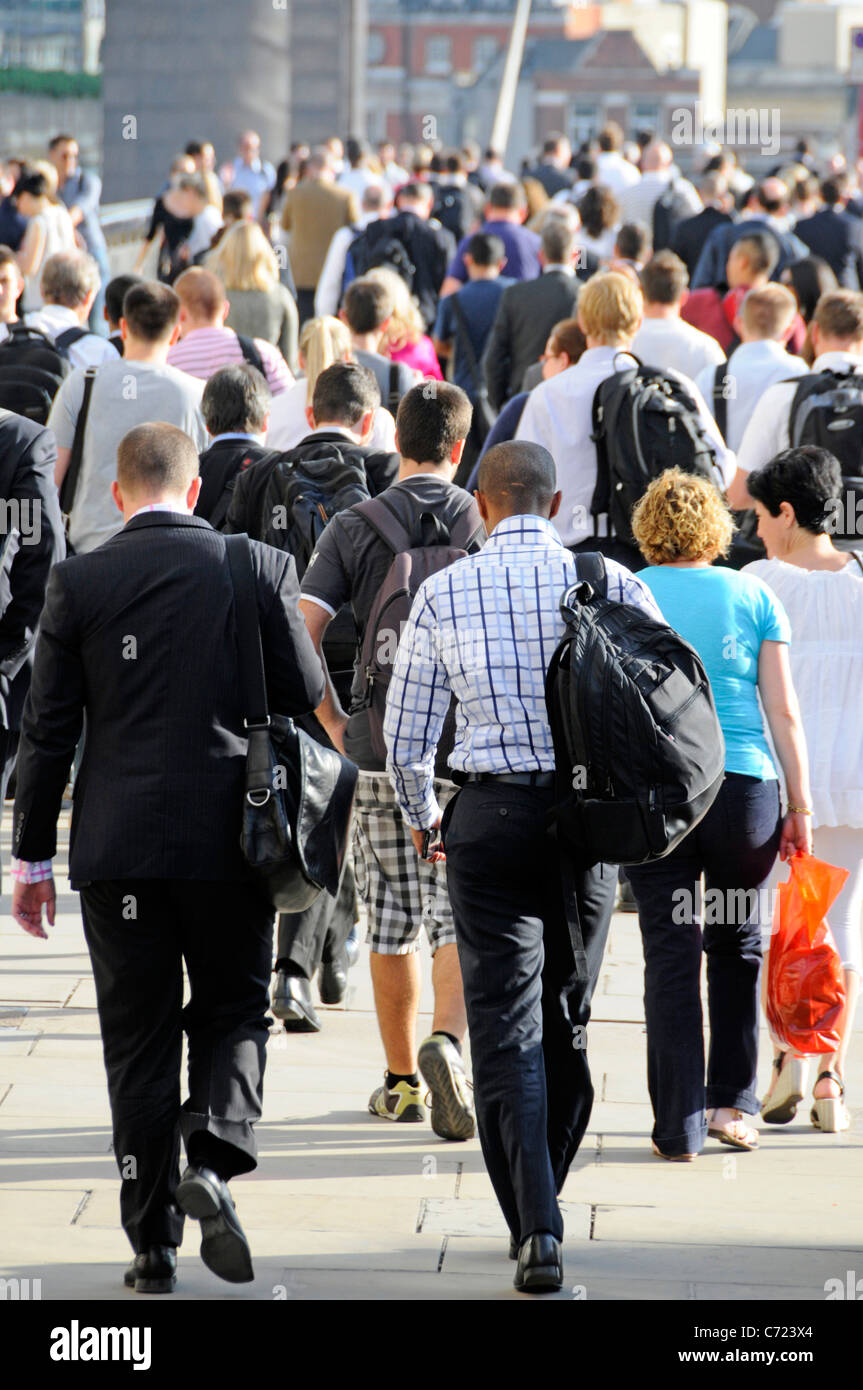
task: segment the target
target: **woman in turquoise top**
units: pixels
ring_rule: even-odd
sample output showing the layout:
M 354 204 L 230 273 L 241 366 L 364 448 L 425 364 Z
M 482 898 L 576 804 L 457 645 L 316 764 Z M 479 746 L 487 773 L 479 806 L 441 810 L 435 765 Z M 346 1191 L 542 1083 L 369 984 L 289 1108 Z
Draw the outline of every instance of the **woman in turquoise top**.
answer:
M 667 622 L 697 650 L 709 675 L 726 747 L 726 773 L 719 795 L 707 814 L 673 853 L 659 861 L 626 869 L 638 904 L 645 955 L 645 994 L 649 1089 L 655 1117 L 653 1145 L 658 1156 L 689 1161 L 701 1150 L 707 1134 L 744 1151 L 757 1148 L 757 1133 L 742 1118 L 759 1110 L 756 1086 L 762 893 L 776 857 L 811 851 L 807 753 L 788 661 L 790 626 L 782 605 L 768 587 L 752 577 L 712 564 L 728 551 L 733 529 L 731 516 L 715 488 L 707 481 L 673 468 L 654 481 L 632 514 L 633 533 L 649 565 L 638 576 L 650 587 Z M 706 954 L 710 1040 L 706 1084 L 700 980 L 702 950 Z M 781 814 L 777 773 L 765 735 L 763 707 L 790 796 L 785 816 Z

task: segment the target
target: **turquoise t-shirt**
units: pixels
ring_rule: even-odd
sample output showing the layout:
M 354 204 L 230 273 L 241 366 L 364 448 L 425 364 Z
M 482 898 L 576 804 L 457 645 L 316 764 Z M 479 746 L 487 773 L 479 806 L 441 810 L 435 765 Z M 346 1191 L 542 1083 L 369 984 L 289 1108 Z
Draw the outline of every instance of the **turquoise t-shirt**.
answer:
M 706 667 L 726 745 L 726 771 L 754 776 L 765 781 L 778 776 L 765 735 L 763 719 L 757 696 L 758 659 L 761 642 L 768 640 L 791 643 L 791 626 L 784 607 L 767 585 L 753 576 L 720 567 L 679 568 L 672 566 L 653 566 L 639 571 L 638 577 L 649 586 L 667 622 L 697 651 Z

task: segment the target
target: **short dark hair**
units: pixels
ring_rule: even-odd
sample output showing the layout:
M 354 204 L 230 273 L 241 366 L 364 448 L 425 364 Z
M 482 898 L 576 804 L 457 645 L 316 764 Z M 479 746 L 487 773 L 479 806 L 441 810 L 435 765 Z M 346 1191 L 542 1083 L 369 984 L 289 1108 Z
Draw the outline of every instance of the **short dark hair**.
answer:
M 393 308 L 391 296 L 384 285 L 375 280 L 360 278 L 353 281 L 346 290 L 343 305 L 345 318 L 352 333 L 360 335 L 373 332 L 379 328 L 391 314 Z
M 615 244 L 617 254 L 623 259 L 642 263 L 651 251 L 651 232 L 648 226 L 642 222 L 628 222 L 621 225 L 617 233 Z
M 223 217 L 229 216 L 237 221 L 241 221 L 248 217 L 253 209 L 253 200 L 247 191 L 240 189 L 238 190 L 228 190 L 223 197 Z
M 133 285 L 144 283 L 143 277 L 130 273 L 114 276 L 105 287 L 105 307 L 109 321 L 113 324 L 118 324 L 123 314 L 124 296 Z
M 653 255 L 643 267 L 640 273 L 640 280 L 646 303 L 671 305 L 678 303 L 688 286 L 688 274 L 685 263 L 670 250 L 666 249 Z
M 205 383 L 201 404 L 201 410 L 209 433 L 214 436 L 225 433 L 257 433 L 261 431 L 272 400 L 270 389 L 265 378 L 257 368 L 246 362 L 223 367 L 215 371 Z
M 398 447 L 402 457 L 418 462 L 439 465 L 447 460 L 458 442 L 467 438 L 472 418 L 472 406 L 466 393 L 455 385 L 437 381 L 427 381 L 410 388 L 402 398 L 397 412 L 396 425 L 398 436 Z
M 746 232 L 732 243 L 729 252 L 745 244 L 748 246 L 747 256 L 755 271 L 771 276 L 779 261 L 779 247 L 776 237 L 768 232 L 755 230 Z
M 841 466 L 833 454 L 821 447 L 808 445 L 781 451 L 762 468 L 749 473 L 745 482 L 751 498 L 762 504 L 771 515 L 778 516 L 782 502 L 790 503 L 801 528 L 817 535 L 825 532 L 832 509 L 829 504 L 842 496 L 843 480 Z
M 601 151 L 610 152 L 620 149 L 623 143 L 623 130 L 617 122 L 610 121 L 599 131 L 598 142 Z
M 585 230 L 589 236 L 596 238 L 615 224 L 619 218 L 620 208 L 612 189 L 602 183 L 588 187 L 576 206 Z
M 493 185 L 488 194 L 488 205 L 493 208 L 504 210 L 510 210 L 519 209 L 527 206 L 527 201 L 524 189 L 520 183 L 512 182 L 500 182 Z
M 190 436 L 176 426 L 163 422 L 153 422 L 136 426 L 122 437 L 117 452 L 117 480 L 121 488 L 138 493 L 177 495 L 186 491 L 199 472 L 199 462 L 196 448 Z
M 550 265 L 561 265 L 571 262 L 576 243 L 576 233 L 571 222 L 564 217 L 548 216 L 542 227 L 541 236 L 542 250 L 545 262 Z
M 335 362 L 318 375 L 314 389 L 311 404 L 316 423 L 329 422 L 339 423 L 349 427 L 356 425 L 368 411 L 374 410 L 381 402 L 380 388 L 373 372 L 357 363 Z
M 841 201 L 848 193 L 850 181 L 847 172 L 841 171 L 822 180 L 820 187 L 821 196 L 826 205 L 832 207 Z
M 169 337 L 178 320 L 180 307 L 179 297 L 171 287 L 154 281 L 146 280 L 129 288 L 124 297 L 122 314 L 132 335 L 145 341 L 156 342 Z
M 203 149 L 203 142 L 196 140 L 188 141 L 184 148 L 184 153 L 188 156 L 194 157 L 202 155 Z
M 67 143 L 79 143 L 77 139 L 74 135 L 67 133 L 61 133 L 52 137 L 48 145 L 49 152 L 52 151 L 60 145 Z
M 478 266 L 488 267 L 501 264 L 506 256 L 506 250 L 502 239 L 492 234 L 479 232 L 472 235 L 466 248 L 466 252 Z
M 40 171 L 31 169 L 23 173 L 14 188 L 12 196 L 16 198 L 24 192 L 34 197 L 42 197 L 49 193 L 49 186 L 47 176 Z
M 495 445 L 484 455 L 480 464 L 477 488 L 498 506 L 507 509 L 509 515 L 532 514 L 546 512 L 556 489 L 556 471 L 554 459 L 548 450 L 538 444 L 526 441 L 514 440 Z

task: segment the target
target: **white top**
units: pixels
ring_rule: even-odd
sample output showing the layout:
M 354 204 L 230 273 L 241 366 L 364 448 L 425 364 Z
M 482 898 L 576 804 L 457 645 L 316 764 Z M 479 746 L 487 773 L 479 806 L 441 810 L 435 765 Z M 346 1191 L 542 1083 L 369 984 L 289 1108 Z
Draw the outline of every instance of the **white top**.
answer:
M 789 424 L 790 410 L 796 389 L 795 383 L 773 385 L 765 393 L 755 408 L 744 433 L 737 460 L 738 466 L 745 474 L 764 466 L 778 453 L 789 447 Z M 811 371 L 816 372 L 828 369 L 848 370 L 850 366 L 863 373 L 863 359 L 843 351 L 822 353 L 814 362 Z
M 554 522 L 565 544 L 571 546 L 594 534 L 590 506 L 597 476 L 596 449 L 591 437 L 593 399 L 598 386 L 616 370 L 624 370 L 633 365 L 632 358 L 612 347 L 588 348 L 576 363 L 558 375 L 539 384 L 528 396 L 515 437 L 541 444 L 551 453 L 557 465 L 558 485 L 562 492 L 561 506 Z M 723 486 L 727 487 L 735 471 L 734 454 L 726 448 L 714 420 L 694 382 L 681 378 L 696 402 L 706 435 L 715 446 L 717 465 L 721 473 Z M 601 534 L 605 527 L 605 519 L 599 521 Z
M 607 186 L 619 197 L 625 189 L 637 184 L 642 177 L 638 169 L 618 151 L 601 152 L 597 157 L 597 183 Z
M 619 224 L 601 233 L 599 237 L 594 237 L 587 233 L 582 226 L 575 234 L 574 240 L 576 246 L 590 251 L 601 260 L 608 260 L 612 258 L 619 228 Z
M 187 244 L 190 260 L 209 249 L 214 235 L 223 224 L 222 216 L 215 206 L 208 203 L 194 219 L 192 229 Z
M 338 228 L 332 236 L 316 289 L 314 307 L 316 316 L 337 315 L 341 297 L 348 250 L 352 242 L 358 234 L 357 228 L 363 229 L 379 218 L 380 213 L 362 213 L 357 225 Z
M 74 228 L 68 211 L 63 204 L 49 204 L 44 211 L 37 214 L 28 222 L 28 229 L 32 225 L 43 228 L 45 236 L 44 247 L 41 259 L 32 274 L 25 277 L 25 284 L 22 296 L 21 307 L 24 312 L 39 309 L 43 303 L 40 285 L 41 277 L 45 261 L 51 256 L 59 252 L 75 251 L 77 247 Z
M 802 359 L 788 353 L 780 343 L 772 340 L 759 340 L 740 345 L 733 351 L 724 374 L 726 380 L 723 390 L 726 400 L 727 427 L 726 438 L 728 445 L 736 451 L 740 449 L 745 430 L 760 400 L 771 386 L 788 378 L 804 375 L 809 371 Z M 696 383 L 713 411 L 714 367 L 705 368 L 696 378 Z
M 809 571 L 776 559 L 758 561 L 746 566 L 742 573 L 751 573 L 767 584 L 783 603 L 792 626 L 790 662 L 808 748 L 814 825 L 863 827 L 863 572 L 851 555 L 842 571 Z
M 304 378 L 296 381 L 284 392 L 273 398 L 266 440 L 267 447 L 285 450 L 293 448 L 312 432 L 305 416 L 307 384 Z M 383 407 L 378 407 L 375 412 L 372 434 L 367 442 L 368 446 L 388 452 L 395 452 L 395 423 L 390 412 Z
M 633 341 L 633 352 L 646 364 L 680 372 L 694 381 L 705 368 L 711 369 L 725 360 L 725 353 L 714 338 L 676 317 L 668 319 L 644 319 Z M 708 392 L 702 392 L 709 401 Z
M 660 196 L 665 193 L 673 177 L 676 178 L 674 194 L 675 211 L 682 216 L 693 216 L 701 211 L 703 205 L 693 185 L 687 180 L 678 176 L 673 169 L 653 171 L 643 174 L 639 182 L 624 190 L 620 196 L 622 215 L 625 222 L 637 221 L 652 225 L 654 207 Z
M 118 359 L 120 355 L 115 347 L 107 338 L 88 331 L 87 336 L 80 339 L 66 349 L 72 367 L 85 367 L 98 365 L 105 361 Z M 71 328 L 82 327 L 74 310 L 64 305 L 45 304 L 41 309 L 28 314 L 25 321 L 28 325 L 41 331 L 54 340 Z

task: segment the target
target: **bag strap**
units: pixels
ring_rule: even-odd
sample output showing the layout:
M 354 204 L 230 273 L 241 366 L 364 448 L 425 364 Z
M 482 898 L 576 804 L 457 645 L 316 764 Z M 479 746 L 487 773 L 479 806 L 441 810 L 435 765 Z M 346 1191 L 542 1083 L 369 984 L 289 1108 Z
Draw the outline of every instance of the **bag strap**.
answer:
M 397 413 L 400 399 L 399 384 L 399 363 L 391 360 L 389 368 L 387 408 L 394 417 Z
M 863 557 L 860 552 L 856 551 L 852 551 L 850 552 L 855 560 L 861 571 L 863 574 Z
M 599 552 L 583 552 L 574 556 L 577 579 L 581 583 L 588 583 L 601 598 L 608 598 L 608 579 L 604 556 Z
M 724 440 L 725 439 L 727 426 L 727 398 L 724 392 L 726 376 L 727 361 L 717 365 L 714 375 L 713 392 L 713 411 L 717 426 Z
M 236 337 L 245 361 L 256 368 L 266 378 L 265 366 L 260 352 L 252 338 L 236 333 Z
M 248 535 L 240 533 L 225 537 L 227 557 L 234 597 L 239 655 L 239 680 L 245 725 L 248 729 L 269 725 L 269 715 L 257 599 L 257 589 Z
M 75 343 L 88 336 L 96 336 L 87 329 L 80 326 L 73 326 L 54 338 L 54 346 L 64 351 Z
M 458 303 L 459 293 L 452 295 L 451 304 L 452 310 L 456 325 L 458 338 L 464 352 L 475 390 L 480 394 L 485 392 L 484 384 L 481 376 L 479 363 L 470 337 L 466 320 L 462 306 Z
M 83 395 L 81 405 L 76 422 L 69 464 L 60 487 L 60 501 L 61 509 L 67 517 L 71 514 L 77 492 L 82 465 L 85 435 L 93 387 L 98 369 L 93 365 L 85 370 Z

